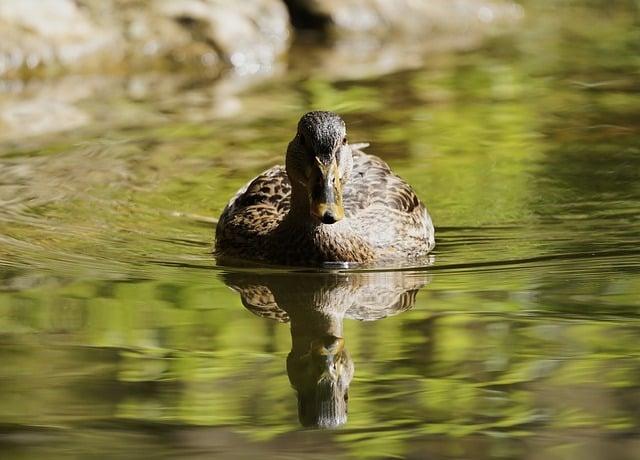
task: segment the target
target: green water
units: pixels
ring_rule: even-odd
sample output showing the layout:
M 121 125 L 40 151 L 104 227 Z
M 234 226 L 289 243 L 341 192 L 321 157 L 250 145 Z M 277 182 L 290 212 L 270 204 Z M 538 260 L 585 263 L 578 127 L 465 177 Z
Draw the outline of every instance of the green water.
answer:
M 420 68 L 354 80 L 335 79 L 320 68 L 290 62 L 289 72 L 263 80 L 217 103 L 214 96 L 232 91 L 221 83 L 188 77 L 149 76 L 151 92 L 133 97 L 126 78 L 84 105 L 98 117 L 90 125 L 65 133 L 3 142 L 0 155 L 0 458 L 261 458 L 634 459 L 640 451 L 640 18 L 637 2 L 569 2 L 560 7 L 531 6 L 524 23 L 508 34 L 488 38 L 479 50 L 431 54 Z M 240 185 L 281 159 L 300 114 L 314 107 L 343 113 L 353 141 L 371 141 L 371 149 L 415 187 L 433 215 L 438 246 L 429 265 L 397 271 L 355 272 L 231 270 L 216 266 L 210 255 L 215 218 Z M 289 325 L 270 316 L 322 331 L 327 316 L 343 334 L 355 371 L 349 390 L 347 424 L 332 430 L 302 428 L 286 362 L 293 343 Z M 272 293 L 278 307 L 252 307 L 228 286 Z

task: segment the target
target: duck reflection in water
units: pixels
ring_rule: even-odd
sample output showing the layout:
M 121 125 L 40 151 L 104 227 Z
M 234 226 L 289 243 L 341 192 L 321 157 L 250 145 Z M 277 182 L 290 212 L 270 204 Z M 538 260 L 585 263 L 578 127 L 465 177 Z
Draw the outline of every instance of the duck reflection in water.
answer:
M 365 321 L 375 321 L 407 310 L 413 307 L 417 291 L 427 283 L 426 275 L 409 272 L 310 273 L 281 273 L 259 274 L 244 272 L 223 274 L 225 283 L 240 293 L 243 305 L 256 315 L 283 323 L 290 322 L 292 345 L 287 360 L 287 371 L 290 382 L 297 392 L 299 420 L 303 426 L 329 428 L 345 424 L 347 420 L 349 386 L 354 375 L 354 363 L 346 347 L 343 332 L 343 318 Z

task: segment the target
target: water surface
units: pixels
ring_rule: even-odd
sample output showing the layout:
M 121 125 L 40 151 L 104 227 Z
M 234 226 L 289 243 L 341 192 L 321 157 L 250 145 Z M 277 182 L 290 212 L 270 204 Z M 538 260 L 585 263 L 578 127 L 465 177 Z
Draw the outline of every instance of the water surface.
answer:
M 54 134 L 3 139 L 0 161 L 0 448 L 7 458 L 267 457 L 272 458 L 459 458 L 633 459 L 640 450 L 640 48 L 638 4 L 627 2 L 528 6 L 526 23 L 507 35 L 491 36 L 478 51 L 434 53 L 415 69 L 348 79 L 292 59 L 289 71 L 239 89 L 190 76 L 151 75 L 119 80 L 84 108 L 96 118 L 83 128 Z M 417 190 L 432 212 L 438 246 L 430 264 L 397 271 L 223 269 L 210 256 L 215 218 L 238 187 L 259 172 L 280 161 L 300 113 L 313 108 L 333 109 L 345 115 L 352 141 L 371 141 L 370 152 L 382 157 Z M 287 362 L 300 338 L 339 332 L 354 370 L 348 383 L 347 422 L 339 429 L 323 430 L 302 427 L 299 409 L 300 384 Z M 237 293 L 244 291 L 268 299 L 257 307 Z

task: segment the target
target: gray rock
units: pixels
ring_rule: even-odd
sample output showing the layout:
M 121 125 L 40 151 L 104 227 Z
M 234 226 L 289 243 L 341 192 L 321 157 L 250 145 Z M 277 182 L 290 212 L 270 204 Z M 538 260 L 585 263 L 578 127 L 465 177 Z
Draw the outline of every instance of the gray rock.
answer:
M 85 65 L 97 55 L 117 54 L 121 44 L 117 31 L 102 27 L 94 21 L 71 0 L 24 0 L 18 1 L 0 0 L 0 75 L 10 76 L 44 67 L 68 67 L 76 65 L 80 61 L 86 60 Z
M 246 0 L 235 2 L 220 0 L 22 0 L 0 0 L 0 75 L 5 77 L 30 75 L 39 73 L 54 74 L 66 70 L 80 71 L 114 69 L 147 69 L 151 66 L 168 67 L 193 65 L 210 68 L 216 71 L 226 66 L 233 66 L 242 74 L 267 71 L 288 46 L 289 36 L 289 20 L 287 10 L 280 0 Z

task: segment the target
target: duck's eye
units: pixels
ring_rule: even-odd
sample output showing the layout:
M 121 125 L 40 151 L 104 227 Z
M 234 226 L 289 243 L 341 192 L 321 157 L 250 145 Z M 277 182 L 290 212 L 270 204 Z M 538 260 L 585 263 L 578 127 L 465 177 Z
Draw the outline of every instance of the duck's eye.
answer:
M 347 137 L 345 137 L 347 136 L 343 137 L 342 142 L 342 144 L 343 146 L 347 144 Z

